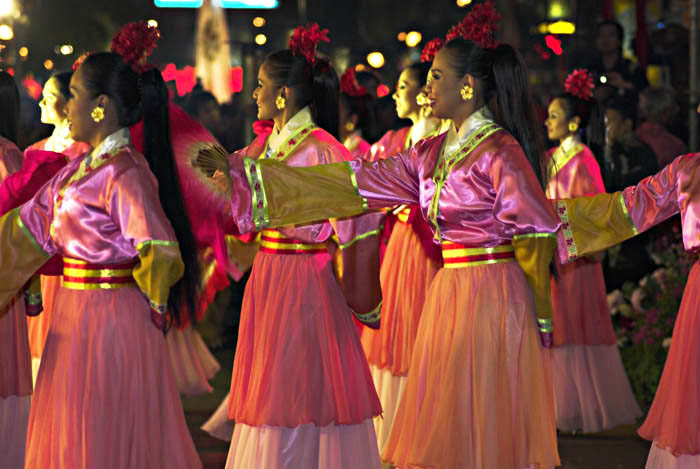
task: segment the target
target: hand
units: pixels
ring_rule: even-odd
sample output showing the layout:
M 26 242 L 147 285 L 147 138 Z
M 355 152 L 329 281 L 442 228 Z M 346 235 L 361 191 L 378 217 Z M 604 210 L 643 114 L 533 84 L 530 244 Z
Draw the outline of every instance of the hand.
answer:
M 547 332 L 539 331 L 541 341 L 544 348 L 551 348 L 553 345 L 553 336 L 552 332 Z
M 216 188 L 223 193 L 227 194 L 231 194 L 232 190 L 232 183 L 231 179 L 229 175 L 220 170 L 216 170 L 212 176 L 211 181 Z
M 151 315 L 151 319 L 153 323 L 160 331 L 164 331 L 165 329 L 165 315 L 160 313 L 157 311 L 153 309 L 150 310 Z

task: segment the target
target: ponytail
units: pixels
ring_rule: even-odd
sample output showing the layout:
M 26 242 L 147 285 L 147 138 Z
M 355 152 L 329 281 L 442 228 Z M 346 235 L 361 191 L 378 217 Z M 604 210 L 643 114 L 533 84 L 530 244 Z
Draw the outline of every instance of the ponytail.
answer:
M 492 51 L 492 59 L 491 63 L 493 80 L 493 90 L 495 97 L 493 113 L 496 121 L 510 133 L 518 141 L 537 176 L 542 187 L 544 187 L 544 171 L 541 164 L 541 156 L 544 152 L 544 144 L 541 132 L 537 131 L 535 127 L 536 119 L 534 113 L 534 104 L 530 94 L 527 78 L 527 68 L 521 57 L 513 47 L 507 44 L 501 44 Z
M 311 100 L 310 105 L 312 116 L 316 124 L 336 138 L 339 138 L 339 111 L 338 106 L 340 94 L 340 89 L 339 80 L 336 72 L 326 59 L 317 59 L 312 66 Z
M 161 74 L 157 69 L 153 68 L 142 73 L 139 80 L 141 90 L 144 128 L 144 156 L 157 179 L 160 201 L 165 213 L 172 225 L 176 236 L 183 261 L 186 267 L 182 278 L 171 288 L 168 301 L 168 309 L 176 325 L 182 322 L 183 312 L 181 308 L 183 300 L 193 324 L 195 319 L 195 301 L 198 293 L 200 274 L 199 262 L 197 257 L 195 240 L 189 220 L 186 215 L 170 134 L 168 105 L 169 93 Z
M 185 267 L 183 277 L 171 288 L 168 303 L 168 311 L 176 327 L 182 322 L 183 302 L 194 322 L 196 298 L 199 286 L 200 272 L 193 233 L 185 209 L 170 135 L 168 106 L 169 94 L 161 74 L 157 69 L 152 68 L 139 75 L 119 54 L 112 52 L 102 52 L 89 55 L 80 66 L 83 73 L 86 86 L 94 97 L 104 93 L 114 100 L 117 108 L 119 125 L 123 127 L 131 127 L 143 118 L 144 124 L 144 135 L 143 154 L 158 182 L 159 198 L 164 211 L 174 230 Z

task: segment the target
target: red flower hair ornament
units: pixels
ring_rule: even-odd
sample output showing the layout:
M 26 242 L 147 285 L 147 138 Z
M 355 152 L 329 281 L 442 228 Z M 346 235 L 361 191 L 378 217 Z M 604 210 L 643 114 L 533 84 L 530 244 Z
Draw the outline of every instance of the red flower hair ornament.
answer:
M 494 37 L 494 33 L 499 27 L 498 23 L 501 19 L 501 14 L 496 11 L 494 5 L 491 0 L 489 0 L 484 3 L 475 5 L 462 21 L 450 29 L 447 34 L 446 39 L 448 41 L 459 37 L 470 40 L 477 44 L 480 48 L 487 49 L 496 48 L 499 44 Z
M 72 71 L 76 71 L 79 67 L 87 58 L 87 57 L 92 54 L 90 52 L 86 52 L 79 56 L 74 62 L 72 66 Z
M 591 101 L 593 95 L 594 83 L 591 74 L 585 69 L 576 69 L 567 77 L 564 85 L 566 93 L 585 101 Z
M 153 50 L 157 47 L 157 43 L 160 37 L 160 32 L 157 27 L 150 26 L 146 21 L 127 23 L 117 33 L 112 40 L 110 49 L 124 58 L 125 63 L 129 64 L 136 72 L 141 73 L 150 68 L 146 63 L 147 58 L 152 54 Z
M 434 38 L 426 44 L 422 51 L 420 58 L 422 62 L 432 62 L 439 51 L 446 42 L 441 38 Z
M 342 93 L 353 97 L 357 97 L 364 96 L 368 94 L 367 90 L 364 86 L 360 86 L 356 79 L 355 70 L 353 67 L 349 67 L 343 74 L 340 78 L 340 87 Z
M 309 23 L 306 27 L 300 26 L 295 29 L 289 41 L 289 48 L 294 55 L 303 55 L 309 63 L 313 64 L 316 59 L 316 49 L 319 43 L 324 42 L 330 42 L 328 35 L 328 29 L 321 29 L 317 23 Z

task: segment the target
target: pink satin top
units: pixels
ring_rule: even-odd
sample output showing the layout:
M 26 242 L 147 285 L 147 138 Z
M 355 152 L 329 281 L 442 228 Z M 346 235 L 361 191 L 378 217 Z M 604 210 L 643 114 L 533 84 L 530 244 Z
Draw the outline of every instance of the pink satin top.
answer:
M 567 145 L 567 140 L 560 146 L 547 152 L 548 160 L 546 194 L 549 199 L 560 199 L 594 195 L 605 192 L 601 171 L 596 159 L 588 147 L 580 142 L 572 141 Z
M 33 198 L 20 208 L 20 218 L 43 250 L 48 253 L 84 260 L 90 263 L 103 264 L 125 263 L 136 258 L 138 254 L 137 246 L 151 240 L 176 241 L 175 234 L 160 204 L 156 180 L 143 156 L 131 147 L 127 129 L 122 129 L 107 138 L 95 151 L 73 160 L 53 177 Z M 69 182 L 73 176 L 85 172 L 81 177 Z M 88 165 L 83 164 L 89 156 L 92 163 Z
M 519 144 L 512 136 L 502 129 L 486 138 L 464 159 L 456 164 L 447 177 L 438 201 L 437 225 L 441 239 L 476 247 L 491 247 L 511 242 L 514 236 L 537 233 L 557 233 L 559 222 Z M 355 174 L 361 197 L 366 198 L 369 208 L 389 207 L 404 204 L 419 204 L 423 218 L 430 221 L 433 231 L 437 228 L 430 219 L 429 210 L 437 189 L 433 176 L 440 159 L 441 150 L 450 132 L 423 141 L 394 157 L 375 162 L 351 161 L 351 166 Z M 470 126 L 473 133 L 479 127 L 468 120 L 463 125 Z
M 390 130 L 378 141 L 372 145 L 367 153 L 365 153 L 364 158 L 369 161 L 377 161 L 394 155 L 406 149 L 406 144 L 411 130 L 410 126 L 395 130 Z
M 380 212 L 355 217 L 293 226 L 289 226 L 277 229 L 285 236 L 306 243 L 321 243 L 326 241 L 335 233 L 341 246 L 348 243 L 360 236 L 371 231 L 377 230 L 383 216 Z M 298 167 L 312 166 L 351 160 L 352 156 L 347 149 L 330 134 L 322 129 L 316 128 L 283 160 L 287 165 Z M 248 146 L 232 154 L 231 157 L 240 158 L 245 157 L 253 159 L 265 158 L 272 152 L 268 151 L 268 155 L 263 154 L 269 134 L 264 134 L 259 136 Z
M 683 241 L 685 249 L 689 251 L 700 251 L 700 153 L 681 155 L 659 172 L 642 180 L 639 184 L 626 188 L 623 192 L 624 202 L 630 217 L 637 230 L 643 232 L 675 214 L 680 212 L 682 223 Z

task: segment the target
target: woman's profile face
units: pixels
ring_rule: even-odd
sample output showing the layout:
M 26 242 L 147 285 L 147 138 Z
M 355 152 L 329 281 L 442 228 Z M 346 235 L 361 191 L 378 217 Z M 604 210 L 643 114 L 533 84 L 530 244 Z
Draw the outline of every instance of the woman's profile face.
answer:
M 434 60 L 428 76 L 428 80 L 426 86 L 426 93 L 434 116 L 444 119 L 452 119 L 457 115 L 456 111 L 462 102 L 460 91 L 463 85 L 464 77 L 458 76 L 456 72 L 451 65 L 451 52 L 443 47 L 437 54 Z
M 91 142 L 92 138 L 95 134 L 99 123 L 95 123 L 91 116 L 93 110 L 97 104 L 97 99 L 92 97 L 90 93 L 85 86 L 84 77 L 84 67 L 82 64 L 72 76 L 70 84 L 70 96 L 66 106 L 66 110 L 71 136 L 74 140 L 79 141 Z
M 560 141 L 566 138 L 570 133 L 568 128 L 569 122 L 566 116 L 565 110 L 560 99 L 556 98 L 550 104 L 548 108 L 548 116 L 545 123 L 549 140 Z
M 42 93 L 42 98 L 39 104 L 41 111 L 41 122 L 46 124 L 59 125 L 66 119 L 66 99 L 60 91 L 56 78 L 50 78 L 44 86 Z
M 258 110 L 257 117 L 260 120 L 272 120 L 281 111 L 277 109 L 276 102 L 277 98 L 280 94 L 280 87 L 275 86 L 267 73 L 266 63 L 263 63 L 258 72 L 257 85 L 253 93 L 253 98 L 256 102 Z
M 396 90 L 392 96 L 395 102 L 396 110 L 398 117 L 404 119 L 420 111 L 416 99 L 421 90 L 422 86 L 418 81 L 413 78 L 409 69 L 404 69 L 401 74 L 397 83 Z

